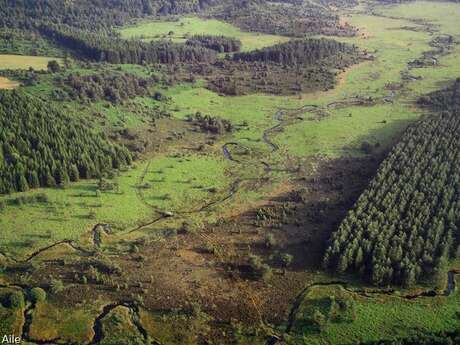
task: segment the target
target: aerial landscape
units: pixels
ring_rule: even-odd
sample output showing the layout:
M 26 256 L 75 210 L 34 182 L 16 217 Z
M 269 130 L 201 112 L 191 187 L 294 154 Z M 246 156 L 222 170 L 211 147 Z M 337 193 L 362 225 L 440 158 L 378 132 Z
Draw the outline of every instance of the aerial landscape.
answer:
M 460 2 L 451 0 L 0 0 L 0 344 L 157 345 L 378 345 L 460 344 L 460 48 Z

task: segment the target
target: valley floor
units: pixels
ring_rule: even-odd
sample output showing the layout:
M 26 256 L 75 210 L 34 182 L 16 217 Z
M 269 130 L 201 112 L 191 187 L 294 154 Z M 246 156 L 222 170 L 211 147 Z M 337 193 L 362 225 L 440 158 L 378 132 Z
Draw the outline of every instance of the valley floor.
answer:
M 409 125 L 426 114 L 414 103 L 418 97 L 439 88 L 460 75 L 460 44 L 438 47 L 432 44 L 436 37 L 450 35 L 460 42 L 460 4 L 416 1 L 397 5 L 361 4 L 340 14 L 345 21 L 359 29 L 357 37 L 337 39 L 356 45 L 375 57 L 338 74 L 339 82 L 334 90 L 282 97 L 259 94 L 225 97 L 204 88 L 201 81 L 173 86 L 162 91 L 172 99 L 168 106 L 173 118 L 159 120 L 153 134 L 161 144 L 115 178 L 118 190 L 97 193 L 97 181 L 92 180 L 75 183 L 66 188 L 29 191 L 27 195 L 46 193 L 50 202 L 14 205 L 11 201 L 24 194 L 19 193 L 0 197 L 7 204 L 0 214 L 0 271 L 0 295 L 47 284 L 55 278 L 64 282 L 64 288 L 41 302 L 29 304 L 21 311 L 0 306 L 0 333 L 22 334 L 25 343 L 76 344 L 116 344 L 117 339 L 131 339 L 128 344 L 195 344 L 206 340 L 216 344 L 274 344 L 274 337 L 287 344 L 350 344 L 427 333 L 451 332 L 460 328 L 460 294 L 442 287 L 419 286 L 407 291 L 367 287 L 353 277 L 328 275 L 321 270 L 321 258 L 327 239 L 374 174 L 380 161 Z M 181 120 L 195 111 L 231 120 L 239 130 L 220 136 L 192 132 Z M 339 321 L 330 322 L 319 331 L 309 326 L 313 305 L 327 309 L 330 296 L 348 301 L 353 305 Z M 94 105 L 94 110 L 106 112 L 110 122 L 124 121 L 137 130 L 145 125 L 137 115 Z M 99 281 L 79 272 L 108 262 L 118 267 L 122 274 Z M 253 280 L 248 273 L 248 259 L 254 255 L 271 268 L 264 279 Z M 242 36 L 243 44 L 270 45 L 285 39 L 264 34 L 260 41 L 233 28 L 232 33 Z M 151 31 L 155 24 L 141 23 L 139 27 L 130 27 L 122 32 L 126 35 L 158 35 L 171 28 L 165 23 L 163 32 Z M 45 85 L 24 87 L 33 93 L 47 92 Z M 135 101 L 151 108 L 155 101 L 139 98 Z M 185 19 L 192 28 L 199 27 L 199 19 Z M 0 77 L 0 87 L 17 86 Z M 287 253 L 291 258 L 286 268 L 280 263 Z M 38 68 L 45 62 L 35 59 L 32 64 Z M 223 33 L 229 28 L 212 22 Z M 6 69 L 21 60 L 8 60 Z M 373 148 L 371 153 L 363 150 L 364 143 Z M 459 268 L 460 262 L 452 262 L 452 268 Z

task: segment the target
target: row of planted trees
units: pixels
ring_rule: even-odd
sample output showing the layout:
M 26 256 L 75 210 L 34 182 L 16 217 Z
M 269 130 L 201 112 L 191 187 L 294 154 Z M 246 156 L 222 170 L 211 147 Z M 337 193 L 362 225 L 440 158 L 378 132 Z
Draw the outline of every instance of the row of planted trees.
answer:
M 407 130 L 401 141 L 392 151 L 380 167 L 376 176 L 332 236 L 324 258 L 324 266 L 341 272 L 354 271 L 377 285 L 396 284 L 410 285 L 430 278 L 439 281 L 444 278 L 451 258 L 459 255 L 460 233 L 460 152 L 460 114 L 456 109 L 455 102 L 446 101 L 452 97 L 448 96 L 441 107 L 439 93 L 435 93 L 436 109 L 443 109 L 441 114 L 421 121 Z M 445 91 L 451 96 L 452 89 Z
M 87 178 L 98 177 L 105 173 L 131 163 L 131 155 L 126 148 L 109 142 L 103 134 L 96 133 L 84 124 L 36 98 L 19 91 L 0 91 L 0 194 L 22 191 L 38 187 L 52 187 L 58 185 L 64 185 L 71 181 L 76 181 L 80 178 Z

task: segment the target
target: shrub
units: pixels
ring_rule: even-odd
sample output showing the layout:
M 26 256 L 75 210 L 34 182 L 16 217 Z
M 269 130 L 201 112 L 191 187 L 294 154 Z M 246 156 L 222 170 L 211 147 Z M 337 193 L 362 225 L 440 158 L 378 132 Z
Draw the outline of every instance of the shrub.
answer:
M 320 332 L 323 331 L 327 324 L 327 319 L 324 315 L 319 309 L 315 309 L 315 310 L 313 313 L 312 318 L 311 320 L 313 324 Z
M 49 72 L 50 71 L 51 73 L 55 73 L 60 71 L 60 67 L 59 63 L 55 60 L 51 60 L 50 62 L 49 60 L 47 67 Z
M 284 267 L 288 267 L 292 264 L 293 258 L 294 257 L 290 254 L 286 253 L 281 255 L 281 260 Z
M 249 259 L 249 263 L 253 271 L 255 278 L 261 278 L 266 281 L 267 280 L 271 278 L 272 274 L 272 270 L 270 266 L 266 264 L 264 264 L 262 260 L 259 256 L 250 254 Z
M 45 301 L 47 296 L 45 291 L 41 288 L 40 287 L 36 287 L 30 290 L 30 297 L 33 302 L 35 303 L 39 302 L 43 302 Z
M 37 202 L 44 203 L 48 203 L 49 201 L 48 195 L 44 193 L 40 193 L 38 194 L 37 194 L 35 198 Z
M 90 210 L 89 215 L 88 213 L 88 218 L 91 219 L 95 219 L 96 217 L 96 212 L 94 210 Z
M 57 294 L 65 289 L 64 285 L 62 281 L 58 279 L 52 279 L 50 283 L 50 289 L 53 294 Z
M 265 246 L 268 248 L 273 248 L 276 244 L 277 242 L 273 234 L 270 233 L 266 235 L 265 240 Z
M 10 308 L 15 309 L 19 309 L 24 308 L 25 304 L 25 300 L 24 295 L 22 291 L 14 291 L 16 292 L 12 292 L 9 296 L 9 300 L 8 303 Z
M 263 264 L 260 270 L 260 274 L 261 278 L 265 281 L 268 281 L 272 276 L 272 270 L 270 266 L 266 264 Z

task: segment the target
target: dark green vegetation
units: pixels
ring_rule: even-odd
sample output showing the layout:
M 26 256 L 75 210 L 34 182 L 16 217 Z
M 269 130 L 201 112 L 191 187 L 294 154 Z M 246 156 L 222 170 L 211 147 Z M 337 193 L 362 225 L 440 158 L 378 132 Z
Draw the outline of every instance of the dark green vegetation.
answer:
M 460 191 L 460 168 L 458 164 L 460 143 L 458 135 L 460 120 L 458 109 L 459 89 L 458 79 L 451 87 L 434 93 L 421 100 L 424 104 L 430 104 L 435 110 L 445 110 L 438 115 L 424 120 L 407 130 L 402 139 L 382 164 L 376 176 L 332 237 L 324 259 L 324 266 L 336 269 L 342 273 L 351 270 L 359 272 L 361 276 L 378 285 L 397 283 L 408 286 L 431 278 L 442 283 L 448 269 L 449 260 L 458 256 L 459 245 L 460 205 L 458 198 Z
M 12 53 L 21 55 L 42 56 L 54 56 L 59 57 L 63 55 L 63 51 L 58 47 L 53 44 L 36 33 L 24 31 L 7 29 L 0 31 L 0 53 L 5 54 Z
M 22 29 L 33 28 L 36 24 L 45 22 L 59 24 L 65 24 L 83 29 L 92 30 L 106 30 L 115 25 L 121 25 L 131 18 L 137 18 L 145 15 L 194 12 L 206 7 L 206 2 L 190 1 L 183 0 L 179 1 L 164 0 L 160 1 L 142 0 L 130 0 L 126 1 L 108 0 L 69 2 L 57 0 L 47 0 L 38 2 L 23 0 L 18 1 L 2 0 L 0 3 L 0 26 L 7 27 L 16 27 Z
M 95 34 L 68 27 L 62 28 L 55 26 L 42 26 L 39 31 L 51 38 L 58 43 L 90 60 L 106 62 L 116 64 L 124 63 L 135 64 L 167 63 L 168 64 L 188 62 L 208 62 L 215 60 L 215 52 L 200 46 L 179 44 L 167 42 L 152 42 L 148 43 L 140 41 L 128 40 L 102 35 Z
M 357 49 L 346 44 L 331 40 L 319 39 L 311 39 L 309 40 L 294 40 L 287 43 L 281 44 L 250 52 L 233 54 L 233 61 L 255 62 L 272 63 L 280 64 L 284 66 L 295 66 L 304 64 L 311 65 L 327 58 L 340 60 L 345 58 L 347 54 L 354 52 Z
M 277 94 L 294 94 L 309 91 L 330 89 L 335 85 L 336 70 L 345 68 L 365 58 L 356 47 L 335 41 L 323 39 L 309 39 L 307 40 L 295 40 L 263 49 L 242 53 L 236 53 L 212 65 L 193 67 L 193 71 L 202 75 L 208 80 L 210 89 L 217 92 L 228 95 L 240 95 L 257 92 L 261 92 Z
M 137 96 L 148 96 L 150 93 L 149 89 L 156 81 L 152 78 L 143 78 L 130 74 L 125 74 L 113 73 L 108 72 L 88 75 L 80 75 L 76 73 L 71 73 L 63 77 L 60 76 L 56 78 L 56 85 L 59 91 L 55 91 L 55 98 L 60 101 L 68 99 L 78 100 L 82 102 L 94 102 L 104 100 L 117 104 L 125 100 L 133 98 Z
M 237 39 L 229 37 L 222 36 L 202 35 L 194 35 L 186 41 L 186 45 L 198 46 L 202 46 L 206 48 L 214 50 L 220 53 L 225 53 L 236 52 L 241 49 L 241 41 Z
M 198 112 L 197 114 L 187 116 L 187 120 L 193 123 L 202 131 L 209 132 L 217 134 L 224 134 L 227 132 L 232 132 L 233 128 L 232 124 L 227 120 L 214 117 L 207 115 L 203 115 Z
M 289 0 L 279 1 L 254 1 L 236 0 L 234 1 L 224 2 L 224 5 L 214 7 L 210 10 L 216 18 L 222 19 L 230 22 L 241 28 L 249 31 L 253 31 L 297 37 L 301 37 L 308 33 L 315 34 L 324 34 L 342 36 L 352 36 L 355 32 L 351 26 L 345 25 L 341 25 L 336 14 L 330 12 L 326 8 L 307 1 L 293 1 Z M 324 1 L 325 5 L 339 6 L 340 7 L 356 4 L 355 0 L 349 1 L 333 1 Z
M 41 186 L 53 187 L 57 185 L 66 185 L 71 181 L 76 181 L 80 178 L 88 178 L 101 176 L 113 169 L 118 169 L 131 162 L 131 155 L 126 149 L 117 145 L 110 144 L 102 135 L 93 133 L 89 128 L 49 105 L 20 91 L 0 91 L 0 193 L 10 193 L 16 191 L 23 191 Z

